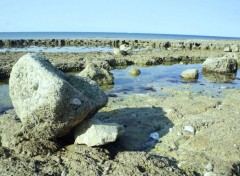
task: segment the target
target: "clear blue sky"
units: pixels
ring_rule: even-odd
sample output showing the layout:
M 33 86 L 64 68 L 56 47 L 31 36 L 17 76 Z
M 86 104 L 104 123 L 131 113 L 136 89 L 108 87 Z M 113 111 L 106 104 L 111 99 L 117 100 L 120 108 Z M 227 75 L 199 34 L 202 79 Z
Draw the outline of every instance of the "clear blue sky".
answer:
M 50 32 L 54 31 L 58 32 L 119 32 L 152 33 L 175 34 L 205 35 L 218 36 L 240 37 L 240 0 L 0 0 L 0 32 Z

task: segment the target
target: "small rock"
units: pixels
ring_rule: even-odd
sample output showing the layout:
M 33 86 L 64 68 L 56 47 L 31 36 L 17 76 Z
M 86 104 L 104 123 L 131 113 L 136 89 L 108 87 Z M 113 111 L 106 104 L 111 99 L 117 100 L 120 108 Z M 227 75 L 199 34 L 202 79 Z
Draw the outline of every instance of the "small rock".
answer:
M 117 137 L 123 133 L 123 127 L 115 123 L 103 123 L 98 120 L 94 119 L 90 119 L 85 121 L 75 128 L 74 139 L 75 137 L 75 144 L 85 144 L 88 146 L 100 146 L 108 143 L 113 142 L 117 139 Z
M 190 133 L 194 134 L 195 132 L 195 130 L 193 126 L 187 125 L 188 126 L 184 126 L 184 131 L 190 132 Z
M 205 166 L 206 171 L 213 171 L 213 164 L 209 163 Z
M 79 73 L 79 76 L 85 77 L 95 81 L 100 85 L 106 85 L 113 84 L 114 80 L 113 74 L 108 71 L 108 67 L 104 65 L 96 63 L 91 63 L 87 65 L 86 68 Z
M 231 48 L 232 52 L 239 52 L 239 49 L 237 44 L 233 44 L 235 45 L 231 45 Z
M 186 70 L 181 73 L 181 77 L 184 79 L 197 79 L 198 77 L 198 70 L 196 69 L 188 69 Z
M 158 140 L 160 136 L 159 135 L 157 132 L 153 132 L 155 133 L 151 133 L 149 137 L 155 140 Z
M 230 47 L 228 46 L 224 48 L 224 52 L 231 52 L 232 51 Z
M 134 67 L 129 70 L 129 74 L 133 76 L 137 76 L 142 72 L 137 68 Z
M 218 176 L 213 172 L 206 172 L 205 171 L 204 176 Z

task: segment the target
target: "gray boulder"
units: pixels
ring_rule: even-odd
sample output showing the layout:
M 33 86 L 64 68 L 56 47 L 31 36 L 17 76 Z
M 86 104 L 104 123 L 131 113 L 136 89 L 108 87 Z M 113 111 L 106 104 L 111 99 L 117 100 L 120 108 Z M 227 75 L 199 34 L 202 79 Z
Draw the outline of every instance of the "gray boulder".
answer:
M 103 123 L 96 119 L 88 119 L 90 120 L 85 120 L 85 121 L 75 128 L 74 139 L 75 137 L 75 144 L 85 144 L 88 146 L 98 146 L 103 145 L 108 143 L 113 142 L 117 139 L 117 137 L 123 133 L 123 128 L 122 126 L 115 123 Z
M 91 63 L 86 66 L 86 68 L 79 73 L 79 76 L 85 77 L 95 81 L 100 85 L 106 85 L 113 84 L 114 80 L 113 74 L 108 71 L 109 67 L 110 67 L 107 62 L 97 62 L 95 63 Z
M 236 59 L 232 58 L 228 56 L 223 56 L 225 57 L 215 58 L 208 58 L 202 65 L 202 70 L 206 72 L 210 72 L 225 73 L 233 73 L 237 71 L 237 67 L 238 68 Z
M 49 61 L 35 54 L 28 54 L 21 57 L 13 67 L 10 76 L 9 85 L 10 89 L 9 93 L 15 110 L 25 128 L 35 132 L 39 136 L 43 138 L 52 138 L 66 135 L 73 127 L 77 125 L 87 117 L 95 113 L 97 110 L 106 105 L 108 99 L 105 93 L 100 89 L 96 83 L 88 79 L 72 75 L 66 75 L 51 65 Z
M 186 70 L 181 73 L 181 77 L 184 79 L 197 79 L 198 77 L 198 70 L 196 69 L 188 69 Z

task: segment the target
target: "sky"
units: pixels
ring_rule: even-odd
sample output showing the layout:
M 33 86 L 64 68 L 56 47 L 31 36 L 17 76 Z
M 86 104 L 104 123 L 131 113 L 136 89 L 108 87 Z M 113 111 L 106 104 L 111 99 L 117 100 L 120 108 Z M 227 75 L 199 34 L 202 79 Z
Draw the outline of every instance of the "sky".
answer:
M 142 33 L 177 34 L 216 36 L 240 37 L 240 0 L 0 0 L 0 32 L 119 32 Z

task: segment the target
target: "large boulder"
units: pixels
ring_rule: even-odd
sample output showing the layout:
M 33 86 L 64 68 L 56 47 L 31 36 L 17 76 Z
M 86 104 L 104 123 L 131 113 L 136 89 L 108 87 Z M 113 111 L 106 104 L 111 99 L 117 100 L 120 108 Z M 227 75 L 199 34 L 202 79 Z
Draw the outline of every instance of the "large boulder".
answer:
M 237 62 L 235 58 L 232 58 L 228 56 L 223 56 L 225 57 L 215 58 L 208 58 L 202 65 L 202 67 L 203 71 L 208 72 L 227 73 L 233 73 L 237 71 L 238 65 L 237 67 Z
M 85 77 L 95 81 L 100 85 L 106 85 L 113 84 L 114 80 L 113 74 L 108 71 L 109 67 L 110 67 L 107 62 L 94 62 L 96 63 L 91 63 L 86 66 L 86 68 L 79 73 L 79 76 Z
M 97 146 L 104 145 L 108 143 L 113 142 L 117 139 L 117 137 L 123 133 L 123 126 L 119 125 L 115 123 L 103 123 L 96 119 L 88 119 L 90 120 L 86 120 L 82 123 L 76 127 L 74 135 L 75 140 L 75 144 L 85 144 L 88 146 Z
M 9 82 L 10 91 L 9 93 L 16 113 L 21 120 L 25 128 L 35 132 L 35 134 L 44 138 L 53 138 L 66 135 L 72 128 L 77 125 L 87 117 L 94 114 L 97 110 L 106 105 L 108 99 L 106 95 L 95 82 L 88 79 L 72 75 L 66 75 L 57 69 L 53 67 L 49 61 L 36 54 L 28 54 L 21 57 L 15 65 L 13 66 Z

